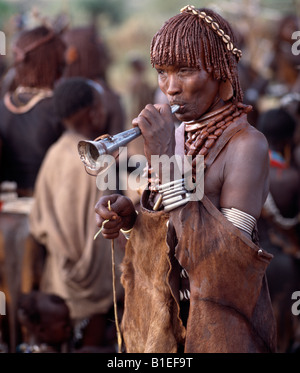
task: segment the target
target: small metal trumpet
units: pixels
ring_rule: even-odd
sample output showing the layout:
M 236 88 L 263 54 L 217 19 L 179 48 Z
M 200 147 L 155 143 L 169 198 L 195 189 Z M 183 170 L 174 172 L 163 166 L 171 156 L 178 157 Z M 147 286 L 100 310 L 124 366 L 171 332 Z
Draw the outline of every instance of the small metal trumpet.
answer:
M 98 141 L 93 141 L 85 140 L 79 141 L 78 146 L 78 152 L 81 160 L 87 168 L 93 171 L 97 171 L 99 169 L 99 165 L 97 162 L 98 158 L 102 155 L 113 155 L 119 148 L 124 146 L 133 140 L 141 135 L 140 127 L 135 127 L 128 130 L 122 132 L 114 136 L 106 135 L 100 137 Z M 174 105 L 170 107 L 173 114 L 178 111 L 180 105 Z

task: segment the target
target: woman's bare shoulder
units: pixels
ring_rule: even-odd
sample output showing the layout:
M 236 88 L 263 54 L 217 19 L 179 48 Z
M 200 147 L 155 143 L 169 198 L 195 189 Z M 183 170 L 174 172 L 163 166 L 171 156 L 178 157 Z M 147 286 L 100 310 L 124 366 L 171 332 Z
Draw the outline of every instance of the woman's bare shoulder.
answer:
M 241 155 L 247 156 L 251 159 L 258 159 L 262 157 L 264 158 L 268 155 L 269 147 L 268 142 L 264 134 L 251 125 L 250 125 L 244 129 L 245 130 L 240 131 L 231 139 L 228 147 L 228 151 L 236 155 L 240 154 Z

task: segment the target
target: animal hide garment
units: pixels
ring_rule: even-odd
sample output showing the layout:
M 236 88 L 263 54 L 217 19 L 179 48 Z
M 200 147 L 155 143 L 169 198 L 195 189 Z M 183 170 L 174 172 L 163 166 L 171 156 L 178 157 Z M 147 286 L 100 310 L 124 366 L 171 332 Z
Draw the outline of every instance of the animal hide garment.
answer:
M 127 244 L 123 266 L 122 283 L 125 290 L 125 309 L 122 321 L 122 331 L 127 352 L 162 353 L 178 352 L 178 346 L 183 344 L 186 353 L 224 353 L 275 352 L 276 336 L 275 323 L 268 290 L 265 273 L 272 256 L 257 246 L 227 220 L 205 195 L 201 202 L 190 202 L 182 208 L 176 209 L 176 213 L 152 212 L 142 208 L 131 237 Z M 179 316 L 178 285 L 174 280 L 180 264 L 189 274 L 191 296 L 188 322 L 186 330 Z M 168 239 L 171 229 L 175 229 L 178 242 L 175 248 L 171 246 L 177 243 Z

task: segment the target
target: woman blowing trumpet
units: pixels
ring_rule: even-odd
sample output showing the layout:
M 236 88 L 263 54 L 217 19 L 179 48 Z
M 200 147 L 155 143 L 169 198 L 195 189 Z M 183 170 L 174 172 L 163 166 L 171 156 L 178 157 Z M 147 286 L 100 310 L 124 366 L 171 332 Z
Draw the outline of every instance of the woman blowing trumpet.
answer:
M 180 107 L 175 116 L 182 123 L 175 132 L 171 111 L 169 105 L 147 105 L 132 123 L 140 128 L 145 144 L 145 153 L 149 166 L 149 187 L 144 190 L 141 199 L 141 208 L 138 214 L 130 200 L 122 195 L 103 196 L 96 205 L 97 224 L 100 228 L 106 219 L 102 232 L 104 238 L 111 239 L 117 237 L 121 229 L 128 239 L 122 267 L 122 281 L 125 291 L 125 308 L 121 326 L 126 352 L 274 352 L 276 344 L 275 335 L 275 325 L 265 273 L 272 257 L 258 245 L 256 224 L 268 192 L 268 176 L 269 170 L 268 147 L 265 137 L 247 122 L 247 114 L 252 108 L 243 104 L 237 68 L 237 64 L 243 53 L 236 48 L 234 35 L 228 22 L 211 10 L 187 6 L 178 14 L 168 20 L 154 36 L 151 43 L 151 63 L 157 71 L 159 87 L 167 97 L 170 105 L 176 104 Z M 155 185 L 151 171 L 151 161 L 154 155 L 171 157 L 175 154 L 194 157 L 204 156 L 204 195 L 201 201 L 191 201 L 186 195 L 191 192 L 180 179 L 168 184 L 162 184 L 159 171 Z M 170 196 L 179 198 L 182 203 L 179 207 L 165 209 Z

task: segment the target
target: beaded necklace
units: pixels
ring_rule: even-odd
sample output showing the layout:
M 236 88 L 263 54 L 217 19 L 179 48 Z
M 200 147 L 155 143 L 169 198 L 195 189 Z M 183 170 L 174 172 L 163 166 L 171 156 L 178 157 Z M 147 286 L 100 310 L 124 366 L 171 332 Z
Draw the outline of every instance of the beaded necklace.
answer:
M 19 86 L 12 94 L 8 92 L 4 95 L 4 103 L 7 109 L 13 113 L 18 114 L 22 114 L 27 112 L 33 108 L 38 102 L 42 100 L 53 96 L 53 91 L 49 88 L 41 88 L 27 87 Z M 28 101 L 24 102 L 20 99 L 20 95 L 25 94 L 29 96 Z
M 210 150 L 215 144 L 218 138 L 221 136 L 225 129 L 229 127 L 232 123 L 236 121 L 239 116 L 244 113 L 248 113 L 252 110 L 252 106 L 239 102 L 236 104 L 230 103 L 225 105 L 218 109 L 209 112 L 196 121 L 184 122 L 185 126 L 185 135 L 186 139 L 185 144 L 185 154 L 192 156 L 193 161 L 192 165 L 194 174 L 196 164 L 194 163 L 196 155 L 204 155 L 204 170 L 206 167 L 206 159 Z M 152 167 L 146 167 L 145 170 L 144 177 L 148 177 L 149 186 L 149 190 L 156 191 L 159 183 L 158 175 L 155 173 Z
M 239 102 L 236 104 L 230 103 L 218 109 L 208 113 L 201 117 L 197 122 L 191 123 L 192 122 L 185 123 L 185 133 L 186 137 L 185 146 L 185 154 L 194 157 L 197 155 L 204 155 L 204 163 L 205 165 L 205 160 L 210 150 L 224 131 L 227 128 L 243 113 L 248 113 L 252 110 L 251 106 Z

